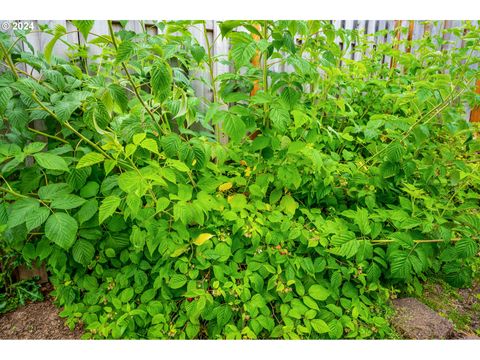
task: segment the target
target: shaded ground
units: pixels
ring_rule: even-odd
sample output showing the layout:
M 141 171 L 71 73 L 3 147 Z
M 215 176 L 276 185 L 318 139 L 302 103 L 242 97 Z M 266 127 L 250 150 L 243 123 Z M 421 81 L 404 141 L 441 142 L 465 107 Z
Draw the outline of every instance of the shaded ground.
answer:
M 0 315 L 0 339 L 48 339 L 52 340 L 59 339 L 80 339 L 82 332 L 79 328 L 72 332 L 68 327 L 64 325 L 64 319 L 59 317 L 59 310 L 48 297 L 45 301 L 41 302 L 30 303 L 7 314 Z
M 440 281 L 429 283 L 424 285 L 424 294 L 419 300 L 428 306 L 439 314 L 453 323 L 454 327 L 454 338 L 462 338 L 466 336 L 475 335 L 480 336 L 480 280 L 477 280 L 469 289 L 457 289 L 452 287 L 447 284 Z
M 414 298 L 400 298 L 392 301 L 393 305 L 396 310 L 396 314 L 391 321 L 393 325 L 404 338 L 411 339 L 449 339 L 453 337 L 454 331 L 454 327 L 452 323 L 418 300 Z

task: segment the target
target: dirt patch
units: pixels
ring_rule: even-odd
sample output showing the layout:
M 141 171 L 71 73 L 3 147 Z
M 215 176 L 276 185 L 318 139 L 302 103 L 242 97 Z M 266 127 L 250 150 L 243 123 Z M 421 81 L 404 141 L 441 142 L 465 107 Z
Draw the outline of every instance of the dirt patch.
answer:
M 48 339 L 52 340 L 61 339 L 80 339 L 82 334 L 81 329 L 76 329 L 72 332 L 68 327 L 64 325 L 64 319 L 59 317 L 59 309 L 48 299 L 45 301 L 41 302 L 31 303 L 14 311 L 0 316 L 0 339 Z

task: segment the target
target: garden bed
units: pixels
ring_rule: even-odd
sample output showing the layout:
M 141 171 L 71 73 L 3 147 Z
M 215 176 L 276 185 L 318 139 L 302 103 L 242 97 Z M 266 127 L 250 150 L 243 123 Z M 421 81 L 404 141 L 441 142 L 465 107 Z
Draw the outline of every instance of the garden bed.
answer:
M 86 43 L 69 45 L 69 60 L 58 58 L 53 50 L 57 43 L 68 43 L 67 29 L 61 25 L 41 30 L 52 37 L 43 52 L 31 52 L 27 37 L 0 36 L 0 115 L 2 119 L 0 142 L 0 261 L 0 289 L 14 297 L 11 271 L 18 266 L 44 263 L 54 290 L 51 294 L 70 327 L 83 323 L 86 339 L 377 339 L 397 336 L 389 323 L 390 300 L 398 294 L 419 294 L 423 283 L 440 277 L 455 288 L 469 287 L 478 270 L 480 219 L 480 143 L 475 137 L 476 127 L 467 121 L 466 104 L 473 108 L 480 104 L 472 84 L 479 78 L 477 50 L 480 39 L 480 28 L 466 21 L 458 28 L 444 30 L 462 41 L 465 47 L 439 52 L 434 44 L 444 42 L 443 36 L 419 38 L 416 53 L 401 52 L 398 40 L 380 47 L 355 30 L 336 29 L 329 21 L 223 21 L 218 35 L 231 43 L 228 54 L 214 57 L 205 22 L 161 22 L 159 35 L 115 29 L 111 21 L 105 23 L 109 35 L 98 37 L 92 29 L 94 21 L 71 21 Z M 62 338 L 67 334 L 50 301 L 27 306 L 2 318 L 6 335 Z M 212 93 L 206 97 L 196 91 L 195 83 L 201 80 Z M 195 38 L 192 26 L 206 35 L 201 43 Z M 97 46 L 101 53 L 93 57 L 85 47 Z M 229 71 L 218 75 L 214 69 L 227 63 Z M 35 76 L 22 70 L 25 64 L 36 71 Z M 274 71 L 274 64 L 281 64 L 285 71 Z M 341 37 L 343 47 L 333 41 Z M 347 51 L 359 56 L 356 62 Z
M 59 309 L 52 303 L 51 298 L 41 302 L 30 303 L 9 313 L 0 316 L 0 339 L 23 340 L 30 340 L 45 339 L 52 340 L 67 339 L 69 340 L 80 339 L 82 332 L 78 327 L 72 332 L 65 324 L 65 320 L 59 317 Z

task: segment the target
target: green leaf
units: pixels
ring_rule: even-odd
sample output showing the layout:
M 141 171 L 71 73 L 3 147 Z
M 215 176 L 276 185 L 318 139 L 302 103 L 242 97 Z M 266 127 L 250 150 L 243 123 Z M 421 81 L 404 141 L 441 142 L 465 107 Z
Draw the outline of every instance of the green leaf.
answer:
M 126 198 L 126 203 L 132 214 L 135 217 L 138 213 L 142 205 L 142 201 L 141 198 L 134 193 L 129 193 Z
M 133 288 L 129 287 L 125 289 L 120 293 L 120 299 L 123 303 L 127 303 L 133 298 L 134 294 L 134 292 Z
M 201 169 L 204 168 L 208 160 L 207 158 L 207 154 L 206 153 L 202 147 L 198 145 L 194 145 L 193 148 L 194 155 L 196 163 L 195 166 L 197 169 Z
M 191 52 L 192 56 L 199 65 L 204 58 L 206 54 L 206 52 L 203 46 L 198 45 L 194 45 L 193 47 L 192 45 Z
M 184 245 L 177 248 L 170 254 L 170 258 L 171 257 L 175 258 L 178 257 L 184 253 L 189 249 L 189 247 L 188 245 Z
M 144 291 L 140 298 L 142 303 L 146 304 L 148 303 L 155 298 L 156 294 L 156 290 L 154 289 L 149 289 L 145 291 Z
M 236 33 L 231 35 L 232 45 L 230 54 L 235 63 L 237 67 L 241 67 L 250 63 L 250 61 L 255 54 L 256 50 L 256 43 L 250 35 L 243 33 Z
M 189 172 L 190 170 L 190 169 L 186 164 L 181 161 L 173 159 L 167 159 L 167 165 L 168 165 L 182 172 Z
M 29 122 L 30 121 L 28 113 L 26 110 L 20 107 L 15 108 L 7 110 L 5 115 L 9 120 L 9 124 L 13 127 L 19 130 L 25 128 Z
M 330 295 L 331 294 L 329 290 L 320 285 L 316 284 L 311 286 L 308 290 L 308 293 L 312 298 L 316 300 L 323 301 L 327 299 Z
M 173 211 L 174 219 L 175 221 L 180 220 L 184 225 L 188 224 L 190 217 L 191 212 L 190 207 L 186 202 L 180 201 L 173 206 Z
M 77 190 L 82 188 L 85 184 L 88 177 L 90 176 L 91 172 L 91 168 L 87 167 L 88 168 L 76 169 L 78 168 L 73 168 L 71 169 L 67 179 L 67 182 L 72 188 Z
M 107 248 L 106 250 L 105 248 L 105 255 L 110 258 L 112 258 L 116 256 L 115 250 L 111 248 Z
M 247 200 L 244 194 L 236 194 L 229 198 L 229 202 L 231 206 L 232 210 L 240 211 L 240 210 L 244 209 L 247 205 Z
M 134 225 L 132 228 L 132 231 L 130 237 L 130 242 L 131 242 L 133 246 L 135 251 L 143 251 L 145 245 L 146 239 L 146 232 L 140 229 L 138 226 Z
M 81 104 L 81 102 L 77 99 L 68 99 L 66 95 L 63 100 L 58 103 L 54 106 L 54 111 L 57 117 L 62 121 L 68 121 L 70 120 L 73 113 Z
M 67 32 L 66 28 L 59 24 L 57 24 L 54 29 L 54 35 L 52 39 L 46 45 L 43 50 L 45 58 L 46 59 L 49 64 L 51 60 L 51 56 L 54 46 L 60 37 L 61 37 L 67 33 Z
M 177 134 L 170 134 L 166 136 L 161 138 L 161 144 L 168 158 L 172 158 L 177 157 L 182 143 L 181 140 Z
M 298 207 L 298 203 L 289 195 L 284 195 L 280 203 L 280 206 L 284 208 L 285 213 L 291 216 L 293 216 L 295 214 L 296 210 Z
M 127 193 L 135 192 L 138 196 L 142 196 L 146 191 L 146 185 L 145 181 L 140 174 L 134 171 L 126 171 L 121 174 L 118 178 L 117 182 L 120 189 Z
M 310 308 L 315 310 L 319 310 L 319 308 L 315 300 L 308 296 L 304 296 L 303 299 L 304 304 Z
M 354 219 L 355 222 L 359 227 L 362 234 L 367 235 L 371 232 L 371 229 L 369 221 L 368 212 L 366 209 L 362 208 L 357 210 Z
M 312 326 L 312 327 L 318 334 L 322 334 L 327 333 L 330 331 L 330 328 L 327 323 L 323 320 L 319 319 L 312 319 L 310 322 Z
M 39 188 L 38 193 L 39 198 L 45 200 L 50 200 L 56 197 L 58 197 L 71 193 L 73 189 L 72 188 L 69 184 L 63 183 L 58 183 L 54 184 L 50 184 Z
M 187 280 L 186 276 L 182 274 L 174 274 L 174 275 L 170 277 L 170 279 L 168 283 L 169 287 L 173 289 L 178 289 L 182 287 L 186 284 Z
M 341 245 L 340 249 L 338 249 L 333 253 L 337 253 L 339 255 L 347 257 L 345 258 L 350 258 L 357 254 L 358 251 L 360 247 L 360 241 L 356 239 L 353 239 L 346 242 Z
M 228 135 L 230 139 L 234 142 L 239 142 L 245 135 L 246 131 L 246 127 L 244 121 L 240 117 L 236 115 L 231 113 L 227 113 L 225 117 L 223 126 L 226 135 Z
M 112 195 L 105 198 L 104 199 L 99 209 L 99 224 L 103 223 L 104 219 L 105 220 L 113 214 L 120 204 L 121 200 L 118 196 Z
M 400 143 L 399 141 L 395 141 L 391 143 L 387 146 L 386 153 L 386 157 L 388 161 L 393 162 L 399 162 L 402 158 L 404 151 L 403 147 Z
M 472 239 L 470 238 L 464 238 L 460 240 L 455 244 L 455 248 L 459 256 L 465 258 L 474 256 L 477 253 L 478 249 L 477 243 Z
M 342 323 L 338 320 L 334 319 L 328 323 L 329 329 L 329 336 L 334 339 L 339 339 L 342 337 L 343 333 L 343 327 Z
M 159 154 L 157 142 L 153 139 L 147 138 L 149 139 L 146 139 L 139 145 L 143 148 L 147 150 L 156 154 Z
M 42 151 L 45 148 L 46 144 L 42 142 L 34 142 L 29 144 L 23 149 L 24 153 L 29 155 L 32 154 Z
M 151 78 L 150 83 L 154 97 L 160 102 L 164 101 L 170 96 L 173 80 L 171 67 L 164 60 L 156 61 L 152 68 L 151 73 Z
M 0 203 L 0 225 L 4 225 L 8 223 L 8 218 L 7 207 L 5 203 Z
M 118 163 L 114 160 L 107 159 L 104 163 L 105 175 L 108 175 L 113 169 L 117 164 Z
M 227 20 L 225 21 L 221 21 L 219 24 L 220 30 L 223 37 L 224 37 L 230 33 L 231 31 L 242 24 L 242 21 L 238 20 Z
M 109 84 L 107 88 L 112 98 L 115 102 L 120 108 L 123 113 L 127 112 L 128 108 L 128 98 L 125 89 L 119 85 L 115 84 Z
M 91 181 L 84 186 L 80 189 L 80 196 L 82 196 L 84 198 L 90 198 L 97 195 L 98 192 L 100 188 L 100 186 L 97 182 Z
M 67 172 L 69 171 L 68 166 L 64 159 L 61 157 L 57 155 L 52 154 L 43 152 L 39 153 L 37 153 L 33 155 L 33 156 L 37 162 L 40 166 L 46 169 L 53 170 L 65 171 Z
M 401 279 L 405 279 L 409 278 L 412 270 L 411 264 L 408 260 L 409 254 L 402 251 L 396 251 L 391 254 L 391 262 L 390 266 L 392 277 Z
M 378 280 L 382 274 L 382 272 L 380 268 L 377 264 L 373 263 L 372 263 L 367 270 L 366 275 L 367 273 L 368 279 L 369 281 L 373 283 L 374 282 L 378 281 Z
M 64 196 L 54 198 L 51 204 L 51 207 L 55 209 L 61 209 L 65 210 L 72 209 L 79 207 L 85 203 L 86 201 L 85 199 L 76 195 L 70 194 L 66 195 L 62 195 Z
M 476 230 L 480 231 L 480 217 L 479 215 L 469 214 L 464 214 L 459 218 L 459 222 L 460 221 L 475 230 Z
M 220 328 L 226 325 L 230 320 L 232 316 L 232 311 L 228 305 L 222 305 L 216 309 L 216 312 L 217 324 Z
M 71 20 L 72 24 L 76 27 L 83 36 L 86 41 L 87 39 L 89 34 L 94 25 L 94 20 Z
M 95 199 L 90 199 L 84 203 L 77 213 L 76 216 L 80 224 L 82 224 L 88 221 L 89 220 L 97 213 L 98 209 L 98 201 Z
M 46 237 L 55 243 L 63 249 L 67 250 L 73 245 L 75 241 L 78 228 L 77 222 L 74 218 L 69 215 L 65 213 L 53 213 L 47 220 L 45 227 L 45 233 Z
M 4 87 L 0 88 L 0 115 L 4 113 L 7 107 L 9 102 L 13 95 L 13 94 L 12 90 L 8 87 Z
M 37 210 L 40 206 L 39 202 L 31 198 L 23 198 L 10 205 L 10 212 L 8 215 L 8 224 L 7 222 L 9 228 L 13 228 L 24 223 L 28 214 Z
M 127 40 L 124 40 L 118 47 L 115 62 L 117 64 L 121 63 L 127 60 L 134 54 L 135 48 L 133 43 Z
M 40 208 L 34 210 L 27 213 L 26 218 L 26 223 L 27 231 L 31 231 L 36 228 L 40 226 L 46 221 L 50 214 L 50 210 L 48 208 L 44 207 L 40 207 Z
M 73 259 L 77 262 L 85 266 L 87 266 L 93 259 L 95 252 L 95 250 L 92 244 L 88 241 L 83 239 L 78 239 L 80 240 L 76 241 L 73 247 L 72 251 Z
M 185 327 L 185 332 L 187 336 L 188 339 L 194 339 L 198 334 L 200 330 L 200 324 L 193 324 L 192 322 L 188 322 L 186 328 Z
M 82 157 L 77 164 L 76 168 L 78 169 L 84 167 L 91 166 L 97 163 L 103 162 L 105 158 L 103 154 L 92 152 L 90 152 Z
M 85 105 L 83 106 L 84 110 L 83 122 L 91 129 L 95 131 L 100 134 L 104 134 L 104 130 L 109 124 L 111 120 L 110 114 L 105 104 L 99 99 L 89 98 Z
M 156 212 L 160 212 L 166 209 L 170 203 L 170 201 L 168 198 L 162 197 L 158 199 L 156 203 Z
M 144 132 L 140 133 L 138 133 L 133 135 L 132 140 L 134 145 L 139 145 L 146 137 L 146 133 Z
M 35 252 L 35 246 L 31 243 L 26 243 L 21 252 L 24 258 L 29 260 L 34 259 L 36 255 Z
M 296 128 L 300 128 L 306 123 L 310 121 L 310 120 L 309 116 L 302 111 L 296 109 L 291 112 L 293 116 L 294 120 L 294 123 Z
M 53 250 L 50 242 L 49 239 L 48 239 L 44 237 L 43 239 L 39 241 L 36 247 L 36 256 L 41 260 L 43 260 L 49 256 Z
M 273 125 L 273 127 L 281 132 L 285 132 L 290 122 L 290 116 L 289 111 L 279 106 L 275 105 L 271 108 L 269 115 Z

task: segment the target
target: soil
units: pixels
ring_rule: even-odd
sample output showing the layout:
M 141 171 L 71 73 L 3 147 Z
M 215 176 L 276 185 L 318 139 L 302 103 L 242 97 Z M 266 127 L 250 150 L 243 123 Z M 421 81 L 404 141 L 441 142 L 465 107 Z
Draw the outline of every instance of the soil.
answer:
M 76 339 L 80 339 L 82 335 L 82 330 L 77 328 L 72 332 L 68 327 L 64 325 L 64 320 L 59 315 L 59 310 L 52 302 L 51 298 L 47 298 L 45 301 L 41 302 L 30 303 L 7 314 L 0 315 L 0 339 L 25 340 L 43 339 L 54 340 L 67 339 L 71 340 Z

